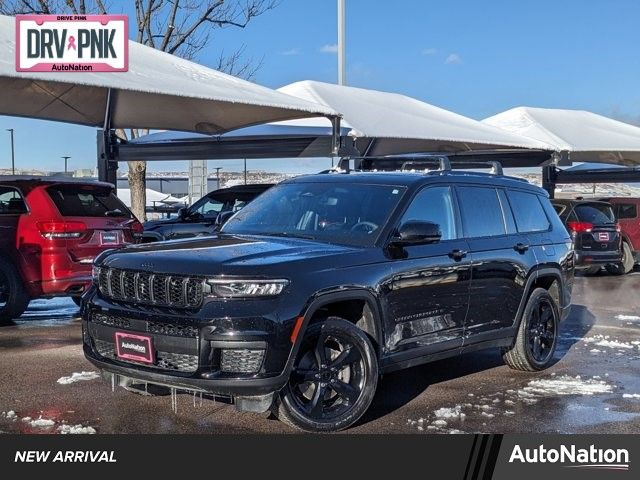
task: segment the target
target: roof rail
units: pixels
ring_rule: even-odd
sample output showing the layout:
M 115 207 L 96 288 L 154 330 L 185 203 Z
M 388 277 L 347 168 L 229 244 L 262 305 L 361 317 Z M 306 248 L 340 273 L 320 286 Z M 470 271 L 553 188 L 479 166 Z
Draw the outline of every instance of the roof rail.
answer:
M 340 160 L 338 167 L 341 171 L 348 172 L 351 170 L 360 171 L 384 170 L 395 171 L 404 171 L 412 169 L 421 169 L 429 165 L 438 166 L 433 170 L 442 171 L 451 171 L 451 166 L 449 159 L 446 155 L 404 154 L 402 155 L 376 156 L 364 157 L 345 157 Z
M 479 161 L 473 160 L 471 161 L 455 160 L 450 163 L 455 166 L 462 165 L 466 168 L 483 168 L 490 167 L 491 171 L 490 172 L 491 174 L 496 175 L 503 176 L 503 169 L 502 164 L 498 161 Z

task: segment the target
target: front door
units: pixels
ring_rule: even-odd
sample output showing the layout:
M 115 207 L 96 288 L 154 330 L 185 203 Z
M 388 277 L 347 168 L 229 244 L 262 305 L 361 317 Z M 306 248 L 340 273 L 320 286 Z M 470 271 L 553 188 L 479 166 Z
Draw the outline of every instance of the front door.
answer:
M 418 192 L 403 215 L 398 227 L 408 220 L 430 221 L 439 225 L 442 235 L 440 242 L 424 245 L 408 246 L 397 249 L 393 254 L 392 273 L 383 286 L 383 300 L 386 313 L 385 337 L 385 352 L 392 353 L 413 350 L 417 356 L 460 347 L 469 299 L 470 259 L 467 242 L 459 238 L 453 193 L 449 186 L 431 186 Z

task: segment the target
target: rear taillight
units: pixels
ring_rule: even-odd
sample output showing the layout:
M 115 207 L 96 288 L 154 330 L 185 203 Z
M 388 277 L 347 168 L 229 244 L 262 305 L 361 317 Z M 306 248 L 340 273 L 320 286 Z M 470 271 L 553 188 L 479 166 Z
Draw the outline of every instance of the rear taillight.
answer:
M 587 232 L 591 232 L 593 228 L 593 224 L 588 222 L 568 222 L 567 225 L 570 230 L 575 233 Z
M 138 235 L 143 233 L 144 229 L 143 224 L 136 220 L 130 224 L 131 231 L 132 229 L 133 234 Z
M 86 224 L 82 222 L 71 221 L 69 222 L 40 222 L 37 224 L 40 232 L 46 239 L 60 239 L 77 238 L 81 237 L 83 233 L 85 233 L 87 229 Z

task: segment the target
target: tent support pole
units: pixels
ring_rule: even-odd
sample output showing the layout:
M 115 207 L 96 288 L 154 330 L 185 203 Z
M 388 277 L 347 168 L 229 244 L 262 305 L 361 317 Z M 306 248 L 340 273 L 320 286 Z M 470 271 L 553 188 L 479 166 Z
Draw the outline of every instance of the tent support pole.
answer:
M 97 140 L 97 163 L 99 180 L 105 182 L 110 183 L 117 187 L 118 149 L 118 139 L 112 126 L 112 120 L 113 108 L 116 92 L 108 88 L 105 110 L 105 116 L 103 129 L 98 131 Z
M 335 117 L 330 117 L 332 125 L 332 136 L 331 155 L 338 155 L 340 150 L 341 142 L 341 135 L 340 137 L 341 129 L 341 118 L 337 116 Z
M 557 170 L 555 165 L 548 165 L 542 167 L 542 188 L 548 192 L 550 198 L 554 198 L 557 181 Z

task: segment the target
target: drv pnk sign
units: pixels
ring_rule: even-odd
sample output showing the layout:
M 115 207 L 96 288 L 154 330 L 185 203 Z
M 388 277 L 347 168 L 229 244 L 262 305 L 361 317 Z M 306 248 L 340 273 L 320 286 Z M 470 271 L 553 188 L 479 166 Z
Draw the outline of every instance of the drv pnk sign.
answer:
M 55 72 L 124 72 L 128 70 L 128 17 L 124 15 L 16 15 L 16 71 Z

